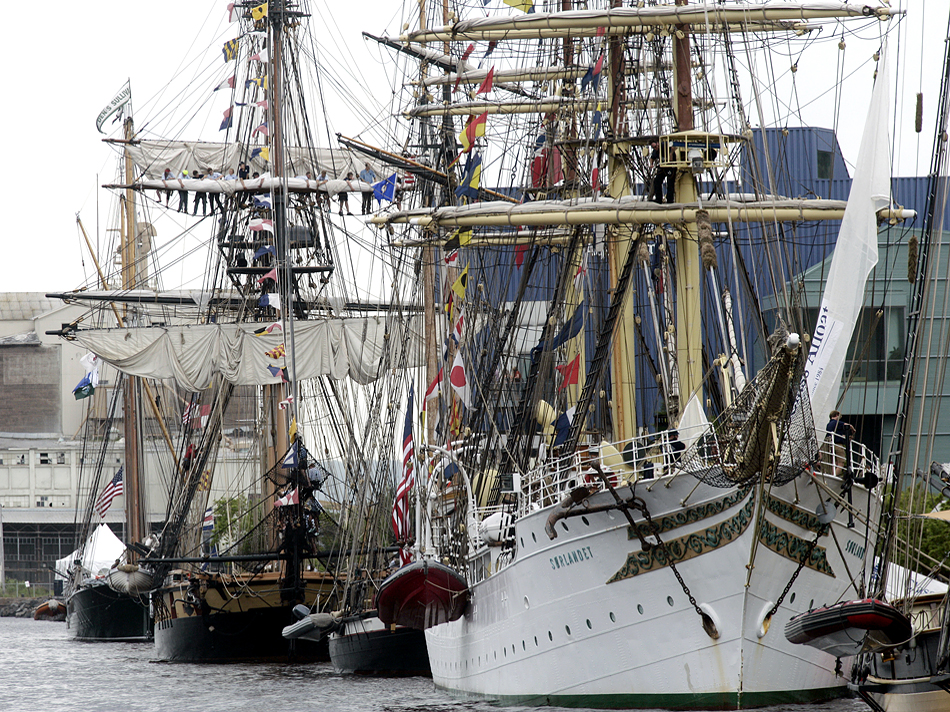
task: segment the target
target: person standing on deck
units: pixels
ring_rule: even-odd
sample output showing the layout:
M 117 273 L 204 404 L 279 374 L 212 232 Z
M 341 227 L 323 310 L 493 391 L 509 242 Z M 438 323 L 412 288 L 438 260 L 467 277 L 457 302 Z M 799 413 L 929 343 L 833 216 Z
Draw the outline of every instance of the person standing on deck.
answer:
M 178 191 L 179 199 L 179 203 L 178 212 L 183 212 L 187 214 L 188 208 L 188 192 L 183 187 Z M 185 180 L 190 178 L 189 173 L 187 169 L 183 169 L 177 178 L 180 180 Z
M 340 206 L 339 213 L 342 216 L 345 207 L 347 215 L 352 215 L 348 206 L 348 192 L 352 187 L 352 183 L 354 180 L 354 176 L 352 172 L 347 172 L 345 179 L 347 183 L 347 189 L 340 192 L 338 198 Z
M 359 174 L 360 180 L 371 185 L 376 182 L 377 178 L 375 173 L 367 161 L 365 167 Z M 361 214 L 366 215 L 372 211 L 372 205 L 373 191 L 362 191 L 362 209 Z

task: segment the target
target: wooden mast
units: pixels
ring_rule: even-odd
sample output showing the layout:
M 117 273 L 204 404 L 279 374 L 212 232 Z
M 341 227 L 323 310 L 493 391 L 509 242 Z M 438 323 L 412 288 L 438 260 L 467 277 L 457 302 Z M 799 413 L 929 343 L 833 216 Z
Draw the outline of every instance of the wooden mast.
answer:
M 126 542 L 140 542 L 145 538 L 146 530 L 140 473 L 142 461 L 141 416 L 139 395 L 141 384 L 140 378 L 128 376 L 124 379 L 123 396 L 124 470 L 123 478 L 126 507 Z M 120 253 L 123 290 L 136 289 L 138 272 L 136 203 L 135 192 L 130 188 L 126 188 L 124 199 Z M 134 166 L 127 147 L 124 151 L 124 169 L 126 185 L 132 185 L 134 177 Z M 133 120 L 130 116 L 123 122 L 125 141 L 131 141 L 134 134 Z M 124 305 L 124 323 L 129 323 L 129 306 Z M 127 555 L 132 561 L 136 556 L 131 549 L 127 549 Z

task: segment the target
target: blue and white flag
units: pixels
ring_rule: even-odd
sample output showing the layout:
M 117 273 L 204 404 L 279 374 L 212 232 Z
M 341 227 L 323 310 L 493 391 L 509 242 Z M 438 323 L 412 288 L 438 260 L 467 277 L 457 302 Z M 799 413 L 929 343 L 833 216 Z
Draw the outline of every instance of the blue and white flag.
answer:
M 386 200 L 392 202 L 395 198 L 395 193 L 397 178 L 395 173 L 387 178 L 377 183 L 373 184 L 373 189 L 374 197 L 379 201 Z

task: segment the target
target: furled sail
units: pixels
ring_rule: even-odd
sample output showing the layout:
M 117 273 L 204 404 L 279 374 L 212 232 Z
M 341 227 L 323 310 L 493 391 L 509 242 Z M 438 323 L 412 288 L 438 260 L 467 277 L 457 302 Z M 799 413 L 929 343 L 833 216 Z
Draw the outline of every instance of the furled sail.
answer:
M 267 369 L 283 365 L 283 359 L 274 357 L 284 342 L 282 328 L 272 328 L 269 334 L 261 323 L 213 324 L 123 329 L 93 329 L 74 332 L 76 341 L 122 372 L 130 375 L 158 379 L 173 379 L 185 390 L 196 391 L 209 387 L 215 372 L 237 385 L 261 385 L 279 383 L 282 377 L 279 369 Z M 336 379 L 350 378 L 360 384 L 370 383 L 381 375 L 379 369 L 387 348 L 391 348 L 394 364 L 402 348 L 404 332 L 401 325 L 382 316 L 330 318 L 295 322 L 293 327 L 296 371 L 293 375 L 298 379 L 326 376 Z M 407 367 L 422 365 L 421 330 L 421 324 L 412 322 Z

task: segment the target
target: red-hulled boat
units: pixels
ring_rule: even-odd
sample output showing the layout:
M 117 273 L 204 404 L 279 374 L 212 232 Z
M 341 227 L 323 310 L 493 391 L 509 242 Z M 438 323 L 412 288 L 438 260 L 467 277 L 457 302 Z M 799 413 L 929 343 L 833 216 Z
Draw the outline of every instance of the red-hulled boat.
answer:
M 376 596 L 376 603 L 379 619 L 388 626 L 397 625 L 422 630 L 461 618 L 468 601 L 468 588 L 463 578 L 451 568 L 436 561 L 423 560 L 411 563 L 397 570 L 382 582 Z
M 792 643 L 808 645 L 840 657 L 854 655 L 862 651 L 894 647 L 908 640 L 912 634 L 911 621 L 900 611 L 884 601 L 869 599 L 843 602 L 809 611 L 792 618 L 785 627 L 785 636 Z

